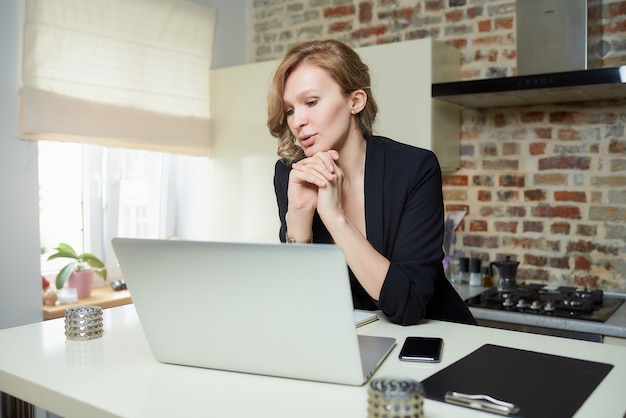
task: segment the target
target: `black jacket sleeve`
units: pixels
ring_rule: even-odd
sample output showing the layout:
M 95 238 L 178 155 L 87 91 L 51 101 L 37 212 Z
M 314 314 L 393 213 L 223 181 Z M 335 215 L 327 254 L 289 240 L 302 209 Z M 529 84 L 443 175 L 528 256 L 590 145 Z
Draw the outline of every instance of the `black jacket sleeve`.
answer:
M 285 218 L 287 211 L 288 205 L 287 190 L 289 173 L 291 169 L 287 162 L 283 160 L 278 160 L 275 165 L 274 184 L 275 195 L 277 200 L 278 215 L 281 223 L 279 234 L 279 238 L 282 243 L 286 242 L 286 223 Z
M 366 199 L 366 218 L 368 239 L 376 249 L 391 262 L 377 305 L 393 322 L 404 325 L 414 324 L 424 318 L 441 319 L 469 323 L 475 323 L 469 310 L 445 277 L 442 263 L 444 255 L 442 247 L 444 226 L 444 212 L 441 171 L 436 156 L 430 151 L 398 143 L 382 137 L 371 137 L 368 144 L 365 187 Z

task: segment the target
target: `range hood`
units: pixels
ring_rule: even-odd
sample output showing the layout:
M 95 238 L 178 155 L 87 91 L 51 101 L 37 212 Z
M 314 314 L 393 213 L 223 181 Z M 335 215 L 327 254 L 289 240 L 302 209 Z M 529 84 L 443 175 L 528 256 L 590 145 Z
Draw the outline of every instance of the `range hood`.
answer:
M 460 82 L 451 82 L 432 85 L 432 97 L 470 108 L 478 108 L 588 101 L 626 98 L 626 66 L 603 68 L 599 51 L 602 40 L 600 35 L 601 15 L 598 11 L 602 4 L 601 0 L 525 0 L 516 2 L 517 76 Z
M 626 98 L 626 66 L 622 66 L 533 75 L 529 75 L 432 84 L 432 97 L 465 107 L 475 108 L 503 107 L 586 101 Z

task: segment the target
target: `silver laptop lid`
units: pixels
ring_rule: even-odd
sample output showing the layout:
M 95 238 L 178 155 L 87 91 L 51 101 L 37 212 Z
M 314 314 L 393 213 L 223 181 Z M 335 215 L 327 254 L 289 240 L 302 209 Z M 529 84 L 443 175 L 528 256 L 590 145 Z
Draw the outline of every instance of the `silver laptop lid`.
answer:
M 143 328 L 154 356 L 161 362 L 275 376 L 358 385 L 366 381 L 360 357 L 346 262 L 342 249 L 333 245 L 305 245 L 229 243 L 131 239 L 115 238 L 113 245 Z

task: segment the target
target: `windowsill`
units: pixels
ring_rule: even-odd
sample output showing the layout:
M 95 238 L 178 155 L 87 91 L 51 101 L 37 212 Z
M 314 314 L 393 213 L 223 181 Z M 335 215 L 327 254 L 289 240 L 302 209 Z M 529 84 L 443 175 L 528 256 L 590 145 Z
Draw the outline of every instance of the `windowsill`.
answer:
M 70 304 L 61 304 L 53 306 L 43 306 L 43 319 L 46 320 L 64 317 L 66 308 L 73 306 L 86 306 L 88 305 L 99 306 L 104 309 L 133 303 L 132 302 L 129 291 L 127 290 L 114 291 L 110 285 L 94 288 L 89 298 L 81 299 L 74 303 Z

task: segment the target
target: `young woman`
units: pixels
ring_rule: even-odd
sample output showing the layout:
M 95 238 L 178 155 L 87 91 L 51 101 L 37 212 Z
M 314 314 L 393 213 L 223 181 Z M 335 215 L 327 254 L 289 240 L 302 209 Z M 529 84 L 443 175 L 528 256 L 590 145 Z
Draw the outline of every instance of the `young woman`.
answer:
M 282 158 L 276 163 L 274 183 L 281 223 L 280 240 L 291 244 L 332 243 L 342 247 L 347 259 L 355 308 L 374 310 L 379 309 L 393 322 L 404 325 L 413 324 L 426 317 L 475 324 L 470 311 L 445 278 L 442 262 L 444 256 L 442 248 L 444 217 L 440 166 L 433 152 L 372 135 L 372 128 L 377 112 L 377 106 L 370 88 L 369 70 L 354 50 L 337 40 L 304 42 L 291 48 L 276 71 L 268 98 L 268 126 L 272 135 L 278 138 L 278 155 Z

